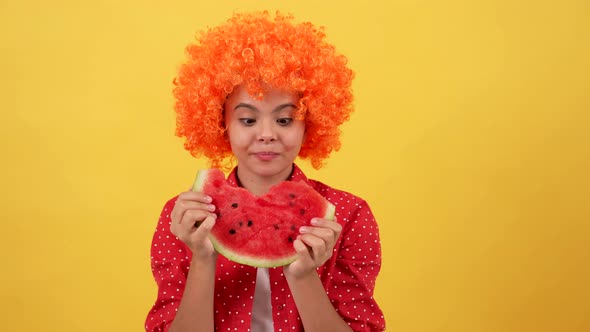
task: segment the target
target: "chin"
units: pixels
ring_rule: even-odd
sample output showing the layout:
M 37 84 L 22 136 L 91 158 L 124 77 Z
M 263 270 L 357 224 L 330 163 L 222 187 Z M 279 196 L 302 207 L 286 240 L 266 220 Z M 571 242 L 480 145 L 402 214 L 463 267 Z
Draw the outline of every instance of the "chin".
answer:
M 258 163 L 255 165 L 253 165 L 256 171 L 259 175 L 266 176 L 274 176 L 286 170 L 284 169 L 290 169 L 292 163 L 287 164 L 281 163 L 274 163 L 270 162 L 272 163 Z

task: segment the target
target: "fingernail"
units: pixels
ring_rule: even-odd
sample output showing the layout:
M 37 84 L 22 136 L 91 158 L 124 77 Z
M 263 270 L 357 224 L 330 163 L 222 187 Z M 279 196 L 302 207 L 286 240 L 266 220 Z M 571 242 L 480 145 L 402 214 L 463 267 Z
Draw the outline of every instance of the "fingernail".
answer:
M 209 196 L 205 196 L 204 198 L 207 203 L 211 203 L 212 202 L 212 198 Z
M 215 205 L 209 204 L 208 206 L 208 210 L 211 211 L 215 211 Z
M 309 228 L 304 226 L 302 226 L 302 228 L 301 226 L 299 230 L 300 232 L 301 233 L 305 233 L 309 232 Z
M 311 224 L 313 225 L 317 225 L 319 224 L 319 220 L 315 218 L 311 220 Z

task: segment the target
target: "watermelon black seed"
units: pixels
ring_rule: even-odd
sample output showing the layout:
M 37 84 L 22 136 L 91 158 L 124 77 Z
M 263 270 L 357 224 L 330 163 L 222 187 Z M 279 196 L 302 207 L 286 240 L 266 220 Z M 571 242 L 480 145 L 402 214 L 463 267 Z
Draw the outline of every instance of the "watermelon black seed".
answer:
M 292 225 L 291 228 L 292 231 L 295 231 L 296 230 L 296 226 L 294 225 Z
M 243 222 L 241 221 L 239 221 L 239 226 L 242 227 L 243 226 Z
M 233 203 L 230 205 L 234 208 L 237 208 L 238 207 L 238 203 Z
M 275 231 L 276 230 L 280 229 L 279 228 L 279 225 L 278 224 L 274 224 Z
M 253 225 L 253 224 L 252 220 L 248 220 L 247 225 L 249 227 Z
M 233 235 L 234 234 L 236 233 L 236 230 L 232 229 L 231 230 L 230 228 L 229 233 Z
M 289 194 L 289 198 L 294 199 L 296 197 L 295 194 L 291 193 Z
M 289 236 L 288 239 L 289 242 L 293 242 L 293 240 L 291 236 Z
M 303 215 L 305 214 L 305 210 L 304 209 L 300 209 L 300 214 Z

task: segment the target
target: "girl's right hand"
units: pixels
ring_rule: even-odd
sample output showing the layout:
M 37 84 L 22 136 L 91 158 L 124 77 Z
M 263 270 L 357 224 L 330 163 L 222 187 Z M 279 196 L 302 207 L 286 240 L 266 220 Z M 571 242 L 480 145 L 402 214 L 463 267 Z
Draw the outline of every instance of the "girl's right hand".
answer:
M 180 194 L 171 213 L 171 232 L 189 247 L 193 254 L 193 258 L 207 260 L 216 258 L 217 254 L 209 240 L 208 235 L 216 220 L 215 206 L 211 204 L 212 199 L 203 193 L 191 191 L 187 191 Z

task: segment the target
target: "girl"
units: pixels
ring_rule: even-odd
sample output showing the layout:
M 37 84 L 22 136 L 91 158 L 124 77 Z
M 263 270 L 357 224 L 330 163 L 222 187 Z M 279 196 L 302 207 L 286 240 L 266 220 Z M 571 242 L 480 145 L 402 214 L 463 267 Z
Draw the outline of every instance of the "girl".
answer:
M 351 82 L 354 74 L 346 65 L 346 59 L 324 40 L 324 32 L 309 23 L 295 24 L 291 16 L 263 13 L 236 14 L 224 24 L 201 33 L 197 43 L 187 48 L 188 60 L 181 68 L 175 82 L 177 135 L 185 138 L 185 148 L 195 156 L 204 156 L 210 159 L 212 167 L 223 167 L 225 159 L 236 165 L 227 178 L 230 184 L 246 188 L 255 195 L 262 195 L 281 181 L 305 181 L 336 207 L 336 222 L 317 218 L 311 220 L 312 226 L 300 228 L 298 237 L 293 244 L 299 258 L 287 266 L 276 268 L 256 268 L 235 263 L 217 254 L 207 236 L 215 222 L 215 208 L 206 194 L 190 191 L 182 193 L 165 203 L 153 239 L 151 253 L 152 271 L 158 287 L 158 297 L 146 320 L 146 331 L 315 331 L 382 331 L 385 327 L 383 315 L 372 295 L 381 263 L 381 252 L 377 225 L 367 203 L 358 197 L 307 178 L 294 163 L 297 156 L 310 160 L 313 167 L 318 169 L 333 150 L 339 150 L 339 125 L 348 120 L 352 107 Z

